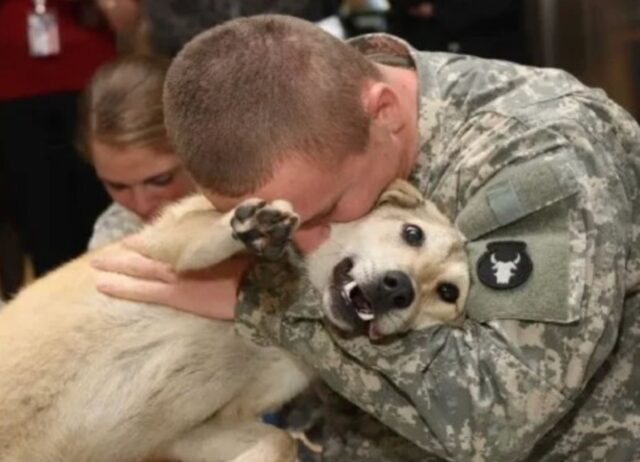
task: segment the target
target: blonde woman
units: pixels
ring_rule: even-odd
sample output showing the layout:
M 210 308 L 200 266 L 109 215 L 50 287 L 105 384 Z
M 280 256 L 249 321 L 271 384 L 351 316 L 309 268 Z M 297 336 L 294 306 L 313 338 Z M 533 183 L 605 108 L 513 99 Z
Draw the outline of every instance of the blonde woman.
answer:
M 162 59 L 147 57 L 126 57 L 107 64 L 100 68 L 93 78 L 85 94 L 82 134 L 83 150 L 95 168 L 97 175 L 113 200 L 113 204 L 97 219 L 88 248 L 94 248 L 116 240 L 136 231 L 146 222 L 153 218 L 166 205 L 192 192 L 195 187 L 169 144 L 163 123 L 162 90 L 168 62 Z

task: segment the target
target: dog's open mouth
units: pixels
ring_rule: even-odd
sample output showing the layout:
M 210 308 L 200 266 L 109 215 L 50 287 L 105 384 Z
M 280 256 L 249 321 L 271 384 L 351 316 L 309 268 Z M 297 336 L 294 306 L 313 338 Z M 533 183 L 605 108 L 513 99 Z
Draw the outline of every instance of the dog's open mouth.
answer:
M 353 261 L 349 258 L 345 258 L 334 268 L 333 277 L 333 287 L 339 294 L 344 306 L 344 311 L 348 310 L 352 313 L 342 313 L 349 319 L 353 318 L 352 314 L 355 313 L 361 322 L 370 322 L 375 318 L 375 314 L 372 305 L 362 290 L 357 283 L 349 273 L 353 267 Z
M 372 307 L 355 281 L 351 281 L 342 287 L 341 294 L 346 304 L 352 305 L 356 313 L 361 320 L 366 322 L 374 319 L 374 313 Z

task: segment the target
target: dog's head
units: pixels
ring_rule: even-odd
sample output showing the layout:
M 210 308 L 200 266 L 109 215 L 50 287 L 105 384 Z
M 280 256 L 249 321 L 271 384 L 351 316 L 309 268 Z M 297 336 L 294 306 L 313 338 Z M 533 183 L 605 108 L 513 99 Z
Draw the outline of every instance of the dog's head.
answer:
M 373 340 L 410 330 L 445 323 L 454 324 L 461 319 L 469 287 L 469 274 L 463 237 L 433 204 L 424 200 L 419 192 L 405 181 L 395 181 L 381 196 L 372 212 L 360 220 L 332 226 L 331 238 L 308 258 L 309 273 L 312 283 L 322 292 L 325 315 L 336 326 L 347 331 L 365 331 Z

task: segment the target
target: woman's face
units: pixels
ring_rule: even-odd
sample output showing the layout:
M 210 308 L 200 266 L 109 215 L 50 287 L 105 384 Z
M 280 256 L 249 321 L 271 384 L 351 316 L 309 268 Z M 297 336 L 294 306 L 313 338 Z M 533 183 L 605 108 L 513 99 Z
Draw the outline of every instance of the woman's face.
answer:
M 133 212 L 146 222 L 155 217 L 162 209 L 166 205 L 189 194 L 194 191 L 194 185 L 176 155 L 170 151 L 165 151 L 152 146 L 117 147 L 93 141 L 91 146 L 92 150 L 93 162 L 97 175 L 114 201 L 120 204 Z

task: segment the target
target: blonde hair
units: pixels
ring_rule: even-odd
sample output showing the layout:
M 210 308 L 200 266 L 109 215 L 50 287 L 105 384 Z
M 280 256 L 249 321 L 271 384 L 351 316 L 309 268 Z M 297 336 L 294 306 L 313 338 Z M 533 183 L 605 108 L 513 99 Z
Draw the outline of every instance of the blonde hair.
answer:
M 167 74 L 164 97 L 166 113 L 165 121 L 171 141 L 197 183 L 214 192 L 230 196 L 240 196 L 254 191 L 270 179 L 277 164 L 292 153 L 302 153 L 316 161 L 336 163 L 348 153 L 364 152 L 368 142 L 370 120 L 363 107 L 362 94 L 367 80 L 381 80 L 381 73 L 375 65 L 353 48 L 306 21 L 287 16 L 265 15 L 232 20 L 202 33 L 186 45 L 173 61 Z
M 164 122 L 162 92 L 169 61 L 162 58 L 146 56 L 131 56 L 118 59 L 104 65 L 96 72 L 84 94 L 81 111 L 80 143 L 82 152 L 91 159 L 91 140 L 114 146 L 128 146 L 157 145 L 164 148 L 168 147 L 168 140 Z

